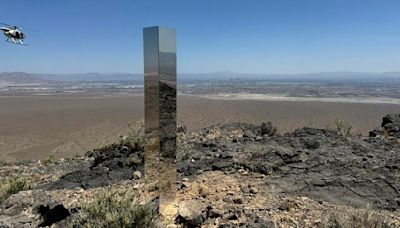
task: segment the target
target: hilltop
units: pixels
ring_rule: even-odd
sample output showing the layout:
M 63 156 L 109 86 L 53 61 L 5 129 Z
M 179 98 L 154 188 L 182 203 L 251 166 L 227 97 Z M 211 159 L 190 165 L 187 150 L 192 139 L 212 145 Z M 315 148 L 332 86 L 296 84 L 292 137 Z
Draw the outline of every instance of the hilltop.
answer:
M 276 128 L 269 121 L 259 125 L 241 123 L 219 124 L 189 132 L 182 125 L 178 130 L 178 213 L 169 227 L 198 227 L 208 225 L 212 227 L 343 227 L 359 224 L 367 225 L 373 223 L 380 227 L 400 227 L 400 114 L 391 114 L 384 117 L 382 121 L 382 129 L 371 130 L 369 136 L 352 135 L 349 125 L 339 120 L 331 129 L 303 128 L 280 135 L 276 132 Z M 0 204 L 0 223 L 3 227 L 49 225 L 66 226 L 78 216 L 84 203 L 92 200 L 99 191 L 132 191 L 144 196 L 144 189 L 150 188 L 143 183 L 143 144 L 136 138 L 133 142 L 126 137 L 121 142 L 88 152 L 84 157 L 57 160 L 35 161 L 16 163 L 2 163 L 0 167 L 1 176 L 15 181 L 17 177 L 25 180 L 22 190 L 5 198 Z M 137 130 L 139 138 L 144 134 Z

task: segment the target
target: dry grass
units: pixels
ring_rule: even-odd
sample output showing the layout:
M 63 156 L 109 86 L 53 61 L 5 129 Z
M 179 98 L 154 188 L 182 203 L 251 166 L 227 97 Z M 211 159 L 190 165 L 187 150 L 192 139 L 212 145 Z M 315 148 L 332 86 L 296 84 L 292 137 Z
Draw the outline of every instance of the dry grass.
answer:
M 133 123 L 131 122 L 128 123 L 128 135 L 124 137 L 121 136 L 121 144 L 125 144 L 126 145 L 128 144 L 136 148 L 144 148 L 145 146 L 145 130 L 144 121 L 142 120 L 140 120 Z
M 288 152 L 289 150 L 288 148 L 281 146 L 277 145 L 259 144 L 252 144 L 248 145 L 248 151 L 251 152 L 252 157 L 254 158 L 263 157 L 274 152 Z
M 382 213 L 376 211 L 365 209 L 355 209 L 351 210 L 347 210 L 342 212 L 335 212 L 330 215 L 327 220 L 325 224 L 322 225 L 323 228 L 387 228 L 394 227 L 390 222 L 390 220 Z
M 80 227 L 91 228 L 97 228 L 142 227 L 156 227 L 158 217 L 155 208 L 152 204 L 140 202 L 139 197 L 135 192 L 131 191 L 119 192 L 110 188 L 106 188 L 97 193 L 94 197 L 92 201 L 83 205 L 80 211 L 72 217 L 69 227 L 74 228 Z
M 279 133 L 278 132 L 277 128 L 273 126 L 271 121 L 267 121 L 269 122 L 265 122 L 261 124 L 261 135 L 263 135 L 267 134 L 269 136 L 275 136 Z

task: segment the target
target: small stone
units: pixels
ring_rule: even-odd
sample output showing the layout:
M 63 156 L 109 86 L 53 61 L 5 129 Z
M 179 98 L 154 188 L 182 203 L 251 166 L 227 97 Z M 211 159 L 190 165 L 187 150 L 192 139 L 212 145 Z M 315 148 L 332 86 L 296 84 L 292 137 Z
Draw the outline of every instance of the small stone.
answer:
M 257 136 L 253 139 L 256 141 L 260 141 L 263 140 L 263 137 L 259 136 Z
M 165 227 L 168 228 L 178 228 L 178 226 L 174 224 L 169 224 Z
M 189 188 L 193 185 L 189 182 L 185 181 L 183 183 L 182 181 L 182 186 L 185 188 Z
M 232 200 L 234 201 L 233 202 L 236 204 L 243 204 L 243 199 L 241 198 L 236 198 Z
M 140 186 L 139 184 L 135 184 L 133 187 L 133 189 L 137 190 L 138 188 L 139 190 Z
M 133 173 L 133 179 L 139 179 L 143 176 L 142 175 L 140 171 L 136 171 L 134 172 Z
M 140 158 L 139 157 L 137 154 L 134 154 L 128 157 L 128 164 L 131 165 L 137 166 L 138 165 L 142 163 L 142 159 Z
M 200 187 L 199 194 L 203 197 L 205 197 L 211 193 L 209 189 L 206 185 L 201 185 Z
M 209 217 L 213 218 L 222 217 L 223 217 L 223 212 L 221 210 L 214 208 L 210 210 L 209 213 Z
M 251 188 L 250 189 L 250 193 L 255 194 L 257 194 L 259 190 L 257 188 L 253 187 Z
M 317 219 L 314 221 L 314 225 L 319 224 L 323 221 L 321 219 Z

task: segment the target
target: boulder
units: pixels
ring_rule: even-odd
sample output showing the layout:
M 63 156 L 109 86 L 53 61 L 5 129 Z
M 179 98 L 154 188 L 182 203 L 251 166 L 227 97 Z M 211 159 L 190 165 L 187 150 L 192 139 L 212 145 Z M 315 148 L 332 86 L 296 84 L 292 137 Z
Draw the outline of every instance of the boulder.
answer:
M 203 213 L 205 216 L 205 206 L 202 202 L 195 200 L 186 200 L 188 201 L 184 201 L 179 204 L 179 213 L 177 219 L 177 223 L 185 225 L 191 227 L 200 227 L 203 222 L 204 218 Z
M 383 131 L 379 129 L 375 129 L 369 132 L 369 137 L 375 137 L 383 135 Z
M 384 117 L 383 118 L 381 127 L 382 126 L 384 130 L 385 131 L 386 131 L 388 135 L 393 137 L 400 138 L 400 114 L 388 114 Z

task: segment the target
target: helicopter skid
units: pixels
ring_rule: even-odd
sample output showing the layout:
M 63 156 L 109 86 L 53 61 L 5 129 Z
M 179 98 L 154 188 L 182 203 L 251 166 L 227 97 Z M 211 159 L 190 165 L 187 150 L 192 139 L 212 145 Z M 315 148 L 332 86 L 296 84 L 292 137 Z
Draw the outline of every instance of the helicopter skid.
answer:
M 28 46 L 30 45 L 18 42 L 14 42 L 7 40 L 4 42 L 9 42 L 10 43 L 19 45 L 24 46 Z

